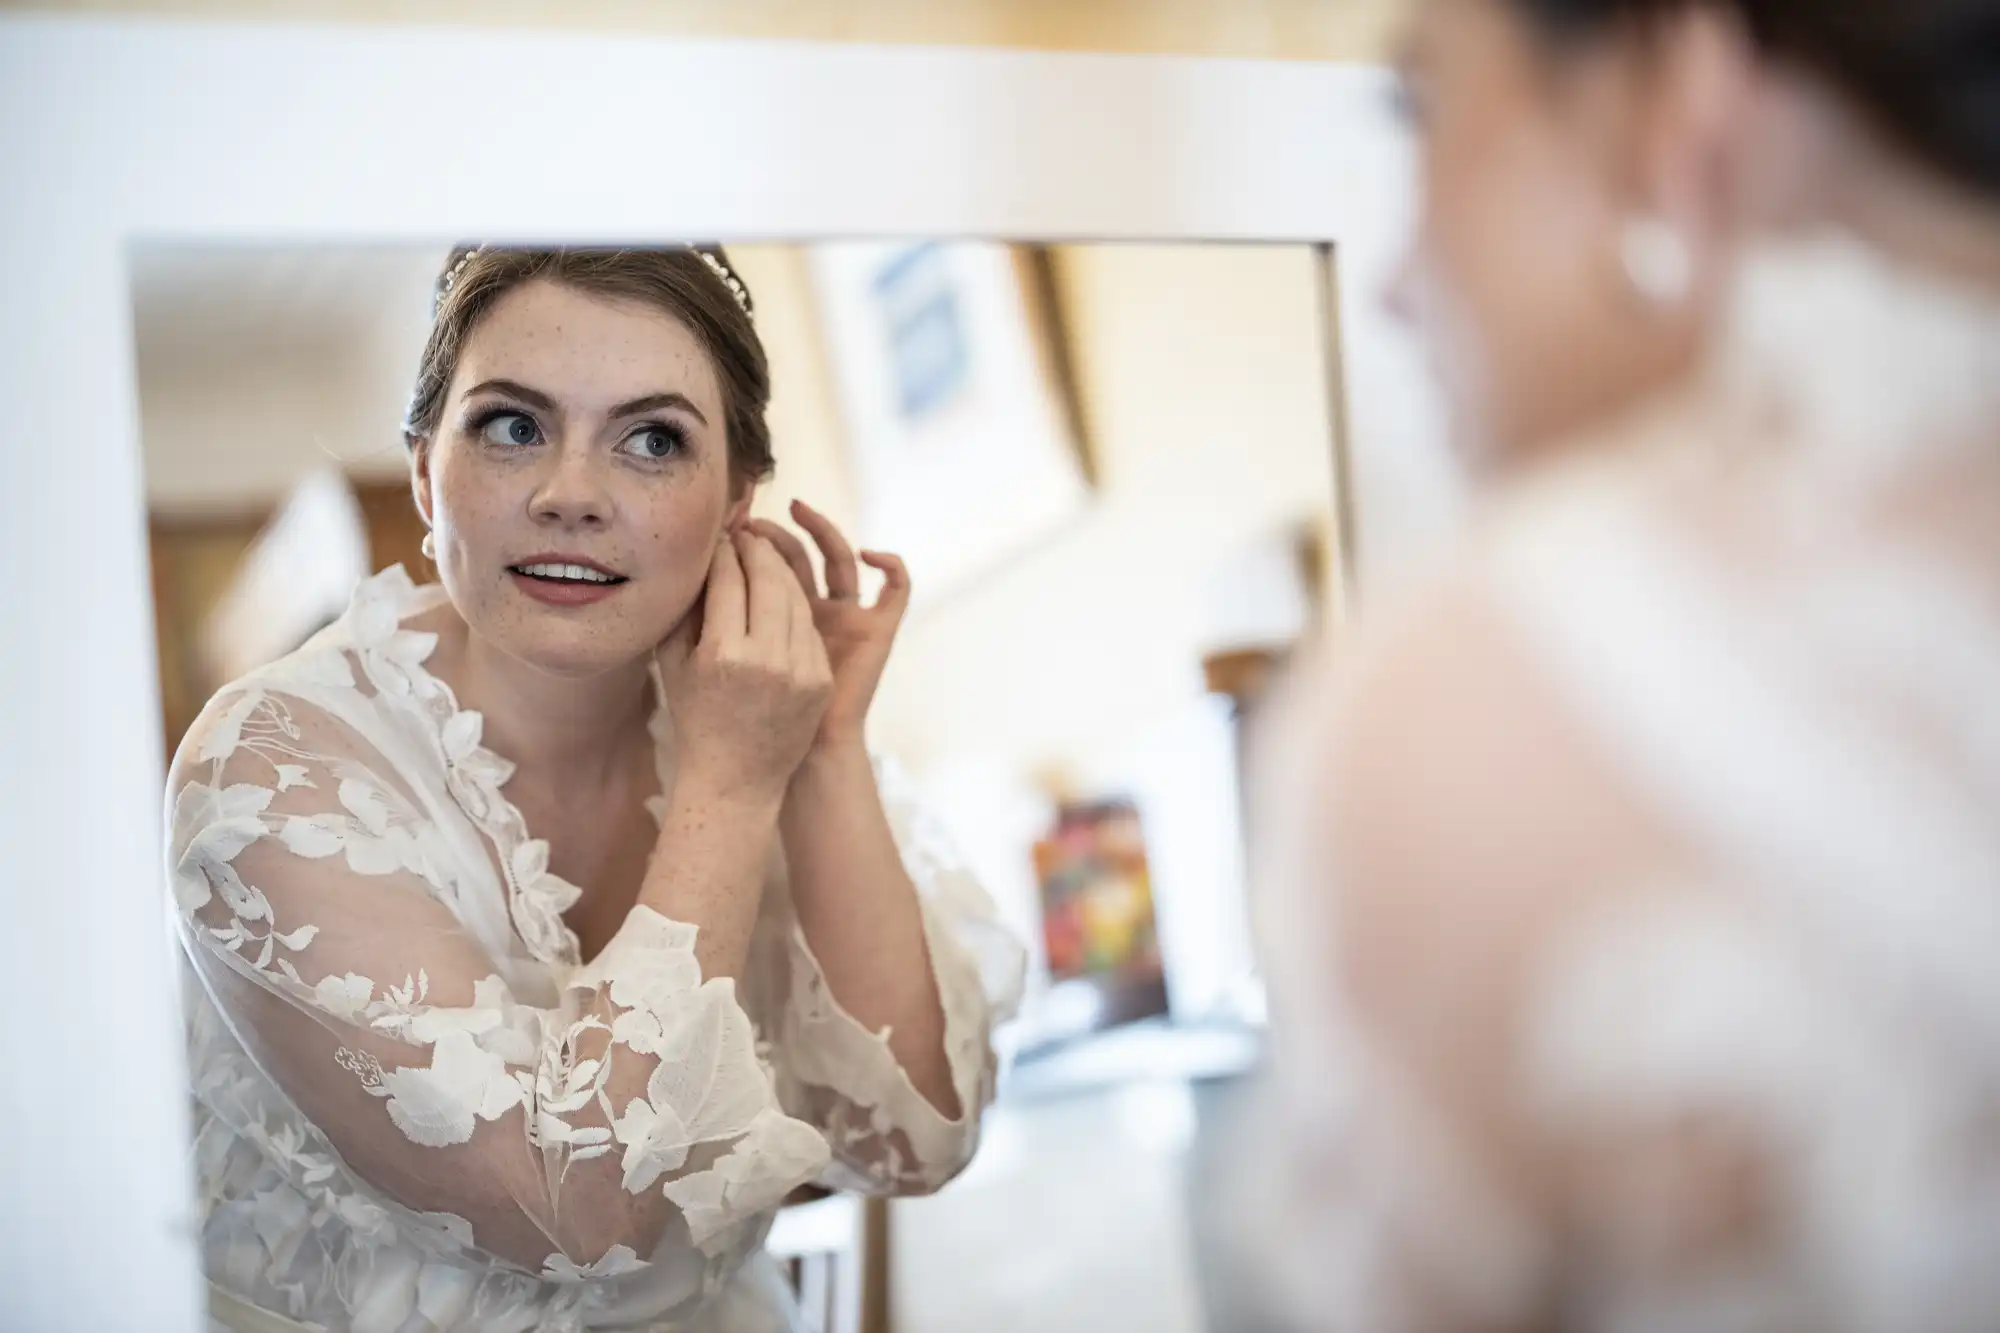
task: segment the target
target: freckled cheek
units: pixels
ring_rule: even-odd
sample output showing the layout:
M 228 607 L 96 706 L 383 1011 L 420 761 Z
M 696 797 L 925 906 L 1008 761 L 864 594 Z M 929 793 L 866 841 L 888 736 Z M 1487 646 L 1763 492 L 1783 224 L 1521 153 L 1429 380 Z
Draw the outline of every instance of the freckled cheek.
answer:
M 435 515 L 440 529 L 441 553 L 453 577 L 456 593 L 479 604 L 493 597 L 493 584 L 519 509 L 519 499 L 508 495 L 469 460 L 453 459 L 435 475 Z
M 452 542 L 473 560 L 484 562 L 495 554 L 502 542 L 504 525 L 502 508 L 487 497 L 471 497 L 450 511 L 451 533 Z
M 640 524 L 647 550 L 647 562 L 652 569 L 679 582 L 704 578 L 712 561 L 716 540 L 721 528 L 721 513 L 706 506 L 677 505 L 660 507 L 644 517 Z

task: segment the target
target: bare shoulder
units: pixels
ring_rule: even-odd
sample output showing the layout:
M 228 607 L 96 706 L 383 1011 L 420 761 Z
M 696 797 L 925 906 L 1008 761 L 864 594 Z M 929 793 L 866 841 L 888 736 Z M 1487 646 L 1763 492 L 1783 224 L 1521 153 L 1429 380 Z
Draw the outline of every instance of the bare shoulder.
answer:
M 1291 862 L 1312 880 L 1291 889 L 1317 896 L 1326 971 L 1362 1023 L 1403 1050 L 1415 1075 L 1458 1106 L 1501 1094 L 1523 1004 L 1566 929 L 1593 902 L 1654 880 L 1679 851 L 1671 837 L 1536 660 L 1473 555 L 1465 563 L 1312 668 L 1286 704 L 1299 722 L 1290 739 L 1295 823 L 1307 844 Z

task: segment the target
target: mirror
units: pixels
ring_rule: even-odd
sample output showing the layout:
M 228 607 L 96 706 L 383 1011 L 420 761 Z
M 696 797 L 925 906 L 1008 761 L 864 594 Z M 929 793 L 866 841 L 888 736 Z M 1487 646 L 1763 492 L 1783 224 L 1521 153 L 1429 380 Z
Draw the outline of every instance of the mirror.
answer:
M 1019 244 L 933 240 L 729 246 L 771 365 L 775 471 L 754 511 L 779 521 L 803 497 L 866 547 L 902 554 L 918 589 L 869 717 L 872 748 L 895 760 L 1031 955 L 1021 1016 L 999 1038 L 1012 1063 L 973 1165 L 941 1194 L 815 1222 L 787 1209 L 776 1237 L 804 1297 L 835 1320 L 888 1316 L 910 1329 L 1243 1328 L 1256 1313 L 1202 1204 L 1238 1078 L 1256 1057 L 1263 1005 L 1248 938 L 1236 747 L 1262 671 L 1343 604 L 1338 371 L 1326 253 L 1304 244 Z M 133 251 L 133 308 L 166 753 L 221 684 L 292 649 L 341 614 L 357 581 L 391 565 L 432 581 L 400 430 L 447 248 L 155 243 Z
M 16 583 L 5 625 L 14 651 L 0 655 L 9 693 L 0 833 L 20 882 L 63 890 L 21 895 L 19 929 L 3 937 L 0 992 L 11 1012 L 41 1015 L 8 1030 L 16 1067 L 60 1071 L 60 1085 L 8 1105 L 9 1141 L 34 1147 L 8 1173 L 0 1213 L 16 1243 L 0 1267 L 18 1321 L 29 1327 L 199 1328 L 183 1044 L 173 1003 L 174 952 L 160 946 L 162 712 L 157 671 L 132 280 L 158 243 L 213 249 L 425 244 L 427 268 L 447 238 L 1111 237 L 1174 244 L 1223 237 L 1337 247 L 1342 435 L 1352 443 L 1352 509 L 1362 591 L 1419 553 L 1440 526 L 1435 416 L 1408 345 L 1378 305 L 1408 217 L 1409 147 L 1384 116 L 1387 76 L 1379 68 L 1312 61 L 1150 60 L 1092 55 L 655 39 L 626 33 L 381 24 L 177 23 L 37 15 L 0 20 L 7 68 L 25 72 L 1 82 L 24 138 L 6 184 L 18 206 L 0 210 L 8 353 L 0 359 L 17 449 L 17 521 L 0 527 L 9 568 L 64 571 Z M 296 496 L 275 487 L 246 506 L 190 504 L 173 522 L 248 517 L 247 531 L 223 532 L 187 560 L 233 566 L 279 496 L 298 500 L 301 525 L 348 524 L 337 489 Z M 1104 1287 L 1156 1291 L 1184 1315 L 1190 1248 L 1137 1245 Z M 1164 841 L 1173 832 L 1142 821 L 1155 863 L 1164 967 L 1174 969 Z M 48 942 L 73 937 L 78 901 L 88 900 L 92 974 L 103 984 L 78 989 L 75 953 Z M 463 86 L 441 69 L 510 89 L 468 134 Z M 402 385 L 387 418 L 337 448 L 391 456 Z M 563 189 L 504 188 L 526 163 L 560 163 Z M 1125 815 L 1114 806 L 1081 820 L 1098 845 L 1116 851 Z M 1042 1269 L 995 1271 L 995 1280 L 1036 1309 Z M 925 1239 L 909 1208 L 870 1264 Z M 968 1303 L 961 1325 L 1018 1326 L 990 1299 Z M 1217 685 L 1243 686 L 1256 661 L 1218 663 Z M 912 616 L 900 672 L 920 625 L 949 619 L 951 606 Z M 914 1262 L 881 1269 L 882 1283 L 899 1286 L 923 1271 Z M 1013 1089 L 1028 1093 L 1029 1073 L 1057 1062 L 1023 1057 Z M 825 1263 L 796 1285 L 843 1289 Z M 336 436 L 334 415 L 281 433 Z M 1072 1205 L 1041 1177 L 1042 1214 Z M 102 1282 L 102 1255 L 118 1255 L 120 1282 Z M 987 1137 L 990 1162 L 1004 1162 L 997 1119 Z M 1101 1251 L 1082 1248 L 1068 1272 L 1083 1271 Z M 700 107 L 700 134 L 674 133 Z

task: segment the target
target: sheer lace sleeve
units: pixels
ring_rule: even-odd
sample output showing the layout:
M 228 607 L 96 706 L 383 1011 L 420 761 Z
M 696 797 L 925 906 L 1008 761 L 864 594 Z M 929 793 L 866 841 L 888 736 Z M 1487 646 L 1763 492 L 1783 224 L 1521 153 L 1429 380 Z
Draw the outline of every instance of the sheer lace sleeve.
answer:
M 551 1280 L 611 1275 L 643 1265 L 665 1238 L 717 1250 L 745 1222 L 821 1171 L 827 1156 L 820 1134 L 784 1113 L 730 979 L 702 979 L 693 950 L 696 928 L 638 908 L 602 954 L 549 994 L 518 994 L 500 950 L 475 938 L 460 898 L 501 893 L 487 846 L 462 821 L 443 818 L 447 794 L 413 777 L 412 735 L 304 701 L 355 696 L 351 682 L 324 681 L 293 696 L 253 683 L 218 698 L 183 748 L 170 784 L 172 885 L 182 943 L 208 993 L 248 1053 L 353 1171 L 395 1204 L 448 1221 L 445 1232 Z M 546 877 L 546 844 L 527 842 L 513 851 L 507 879 Z M 346 657 L 326 653 L 314 670 L 345 672 Z
M 891 1052 L 886 1035 L 870 1031 L 839 1004 L 797 922 L 787 913 L 767 924 L 782 937 L 771 944 L 779 956 L 772 1021 L 779 1091 L 787 1111 L 820 1127 L 834 1155 L 828 1184 L 873 1193 L 923 1193 L 937 1189 L 963 1169 L 977 1146 L 980 1116 L 995 1091 L 996 1064 L 991 1035 L 1018 1005 L 1026 957 L 1020 945 L 997 919 L 992 901 L 955 855 L 942 831 L 925 818 L 897 770 L 878 760 L 877 778 L 906 869 L 919 894 L 924 930 L 944 1019 L 946 1053 L 962 1115 L 948 1120 L 915 1088 Z

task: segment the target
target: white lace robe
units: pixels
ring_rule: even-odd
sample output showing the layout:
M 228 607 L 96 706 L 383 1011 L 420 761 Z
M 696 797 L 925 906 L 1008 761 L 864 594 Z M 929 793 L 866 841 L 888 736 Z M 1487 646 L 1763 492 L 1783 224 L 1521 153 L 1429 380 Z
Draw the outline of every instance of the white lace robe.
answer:
M 935 1190 L 968 1162 L 995 1077 L 989 1034 L 1017 995 L 1021 955 L 975 883 L 945 856 L 892 786 L 884 794 L 920 903 L 962 1119 L 946 1119 L 912 1086 L 886 1044 L 839 1007 L 792 914 L 777 854 L 741 985 L 700 975 L 691 927 L 639 906 L 598 957 L 584 964 L 562 915 L 579 891 L 548 871 L 549 853 L 503 794 L 513 765 L 480 746 L 481 720 L 423 667 L 435 638 L 405 624 L 443 600 L 395 568 L 361 585 L 347 614 L 301 649 L 220 692 L 185 741 L 168 798 L 173 915 L 191 974 L 187 995 L 205 1267 L 218 1299 L 353 1333 L 636 1328 L 760 1333 L 788 1326 L 771 1274 L 748 1267 L 782 1198 L 808 1181 L 889 1194 Z M 671 781 L 671 725 L 663 708 L 653 723 L 663 791 Z
M 1438 579 L 1337 648 L 1338 666 L 1300 678 L 1263 783 L 1276 867 L 1259 910 L 1272 995 L 1279 1111 L 1246 1152 L 1268 1188 L 1242 1212 L 1305 1328 L 1380 1333 L 1802 1333 L 1963 1333 L 2000 1328 L 2000 298 L 1901 265 L 1853 241 L 1827 235 L 1759 245 L 1748 257 L 1710 374 L 1501 495 Z

